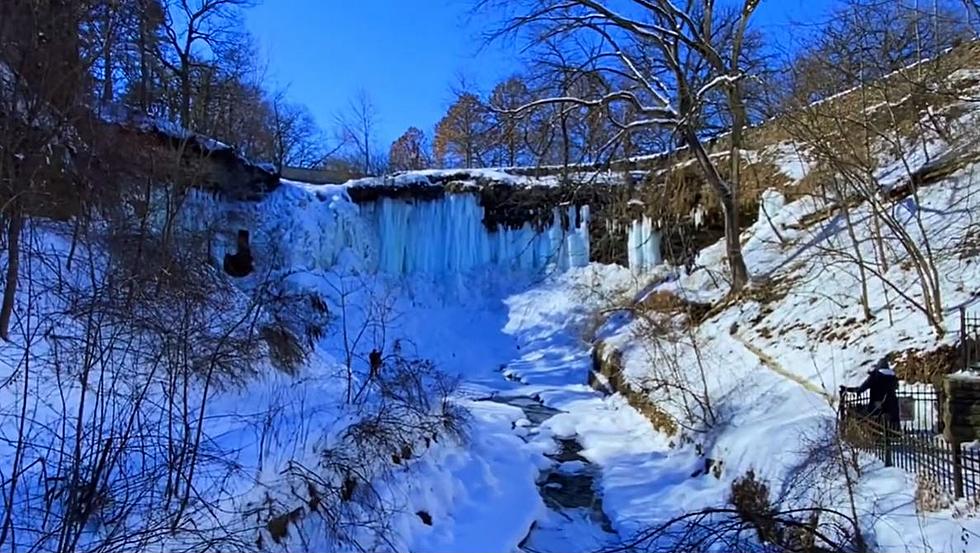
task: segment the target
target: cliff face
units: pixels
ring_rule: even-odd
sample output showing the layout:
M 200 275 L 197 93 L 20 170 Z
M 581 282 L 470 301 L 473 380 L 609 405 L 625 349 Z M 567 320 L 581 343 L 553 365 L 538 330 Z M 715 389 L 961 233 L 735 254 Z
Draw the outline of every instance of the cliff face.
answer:
M 190 132 L 168 123 L 140 116 L 124 116 L 107 121 L 100 121 L 103 132 L 114 136 L 108 142 L 114 144 L 127 144 L 126 154 L 132 158 L 118 161 L 143 171 L 152 170 L 159 181 L 166 183 L 175 183 L 218 194 L 232 201 L 259 201 L 280 185 L 280 177 L 272 166 L 253 162 L 232 147 L 215 140 Z

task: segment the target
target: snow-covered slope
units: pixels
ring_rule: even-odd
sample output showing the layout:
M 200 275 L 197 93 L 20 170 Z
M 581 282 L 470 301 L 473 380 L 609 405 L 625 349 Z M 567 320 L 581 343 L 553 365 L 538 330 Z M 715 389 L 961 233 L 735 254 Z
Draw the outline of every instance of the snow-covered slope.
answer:
M 724 463 L 718 479 L 707 477 L 675 485 L 686 492 L 681 509 L 708 506 L 726 496 L 733 480 L 751 470 L 778 491 L 775 497 L 792 505 L 819 504 L 846 511 L 849 493 L 834 477 L 801 480 L 799 472 L 833 441 L 838 386 L 859 384 L 870 365 L 885 354 L 934 349 L 958 340 L 959 308 L 980 309 L 980 272 L 974 244 L 980 209 L 980 166 L 970 156 L 978 109 L 976 88 L 955 106 L 950 135 L 926 132 L 898 158 L 882 147 L 875 177 L 885 191 L 899 188 L 923 168 L 956 157 L 965 160 L 949 174 L 894 199 L 854 202 L 842 208 L 831 198 L 809 193 L 789 203 L 775 190 L 763 196 L 766 214 L 742 234 L 743 252 L 755 282 L 738 298 L 727 298 L 725 251 L 722 242 L 701 251 L 693 274 L 676 273 L 666 268 L 647 275 L 654 281 L 636 304 L 643 316 L 613 316 L 600 334 L 607 362 L 618 362 L 623 378 L 632 389 L 696 432 L 681 432 L 697 441 L 706 457 Z M 948 511 L 917 513 L 915 476 L 868 458 L 862 458 L 862 476 L 854 490 L 858 515 L 874 547 L 883 551 L 938 550 L 972 551 L 980 547 L 980 524 L 974 508 L 963 503 Z M 935 262 L 942 302 L 941 319 L 932 324 L 923 311 L 923 281 L 900 242 L 906 235 Z M 689 324 L 675 311 L 659 308 L 671 296 L 695 306 L 713 305 L 706 319 Z M 796 182 L 804 178 L 811 163 L 786 159 L 782 170 Z M 901 235 L 880 225 L 882 204 L 903 230 Z M 862 305 L 862 284 L 867 288 L 869 319 Z M 855 260 L 864 259 L 864 275 Z

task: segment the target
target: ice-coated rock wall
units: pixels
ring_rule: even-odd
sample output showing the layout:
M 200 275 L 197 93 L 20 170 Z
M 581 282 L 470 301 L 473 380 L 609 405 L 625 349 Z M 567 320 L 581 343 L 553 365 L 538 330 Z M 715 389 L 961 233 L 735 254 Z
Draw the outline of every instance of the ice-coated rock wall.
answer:
M 552 223 L 541 230 L 528 223 L 519 228 L 500 227 L 492 232 L 484 224 L 484 212 L 477 195 L 468 193 L 449 194 L 433 200 L 388 198 L 358 204 L 351 201 L 345 186 L 314 186 L 287 182 L 257 204 L 238 203 L 222 209 L 211 195 L 200 194 L 188 199 L 184 219 L 188 227 L 212 226 L 223 230 L 214 237 L 212 249 L 216 260 L 235 249 L 235 235 L 238 229 L 250 230 L 257 269 L 331 270 L 341 264 L 357 270 L 401 276 L 420 274 L 435 276 L 458 275 L 477 270 L 497 270 L 541 273 L 585 266 L 590 262 L 590 207 L 560 206 L 553 209 Z M 645 216 L 626 225 L 628 264 L 635 274 L 644 274 L 662 263 L 661 232 L 650 217 Z M 621 228 L 619 222 L 607 221 L 607 228 Z
M 423 200 L 384 198 L 358 205 L 351 202 L 342 187 L 330 189 L 284 185 L 259 205 L 254 216 L 260 227 L 254 249 L 260 253 L 259 258 L 274 259 L 277 266 L 310 269 L 331 269 L 342 259 L 355 263 L 361 270 L 381 272 L 397 276 L 414 274 L 441 275 L 459 274 L 478 269 L 498 269 L 540 272 L 587 265 L 590 258 L 588 225 L 590 216 L 588 207 L 565 206 L 554 209 L 552 224 L 541 231 L 528 224 L 516 229 L 500 228 L 492 232 L 483 224 L 484 214 L 475 194 L 446 194 L 441 199 Z

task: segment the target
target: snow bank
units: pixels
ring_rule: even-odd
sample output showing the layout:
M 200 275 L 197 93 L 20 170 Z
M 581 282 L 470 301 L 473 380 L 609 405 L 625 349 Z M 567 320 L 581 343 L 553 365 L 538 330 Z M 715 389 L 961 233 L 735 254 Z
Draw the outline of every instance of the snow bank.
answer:
M 454 181 L 459 183 L 476 185 L 478 181 L 482 182 L 515 186 L 526 186 L 530 185 L 541 186 L 558 186 L 557 177 L 550 177 L 538 178 L 512 174 L 500 169 L 431 169 L 404 172 L 380 177 L 368 177 L 349 181 L 344 185 L 350 188 L 377 187 L 407 187 L 431 185 L 435 186 Z
M 460 169 L 433 169 L 409 171 L 382 176 L 356 179 L 347 182 L 343 185 L 350 188 L 397 187 L 413 188 L 430 186 L 437 187 L 452 185 L 458 188 L 463 188 L 490 185 L 498 185 L 522 187 L 559 187 L 566 175 L 565 169 L 559 166 L 548 167 L 482 168 Z M 619 185 L 633 182 L 647 173 L 641 171 L 630 173 L 621 171 L 589 169 L 582 167 L 572 166 L 567 176 L 570 181 L 583 184 L 610 185 Z M 542 174 L 533 174 L 537 169 Z

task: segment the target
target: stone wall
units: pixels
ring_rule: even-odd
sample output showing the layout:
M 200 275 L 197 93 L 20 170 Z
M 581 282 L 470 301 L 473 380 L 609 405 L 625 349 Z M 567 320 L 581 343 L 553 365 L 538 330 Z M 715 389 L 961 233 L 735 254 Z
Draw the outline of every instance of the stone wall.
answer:
M 943 420 L 945 437 L 952 442 L 967 442 L 980 439 L 980 375 L 960 374 L 949 375 L 944 381 L 944 393 Z

